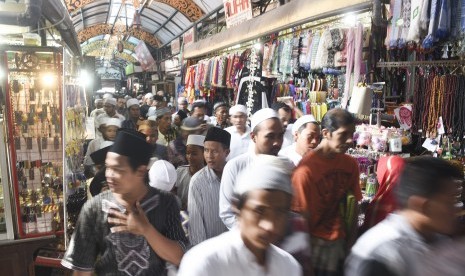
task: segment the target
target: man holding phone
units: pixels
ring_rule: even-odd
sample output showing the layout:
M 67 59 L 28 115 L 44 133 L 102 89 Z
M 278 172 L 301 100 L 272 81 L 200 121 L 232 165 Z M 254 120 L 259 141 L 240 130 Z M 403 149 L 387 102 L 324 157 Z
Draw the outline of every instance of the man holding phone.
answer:
M 107 154 L 105 162 L 106 168 L 105 174 L 109 190 L 98 195 L 86 203 L 82 209 L 68 249 L 62 261 L 62 265 L 74 270 L 74 275 L 93 275 L 94 271 L 97 275 L 166 275 L 166 261 L 178 266 L 188 244 L 181 225 L 178 206 L 174 196 L 168 193 L 164 193 L 147 185 L 147 166 L 151 156 L 150 145 L 146 142 L 144 134 L 131 130 L 125 129 L 119 131 L 114 143 Z

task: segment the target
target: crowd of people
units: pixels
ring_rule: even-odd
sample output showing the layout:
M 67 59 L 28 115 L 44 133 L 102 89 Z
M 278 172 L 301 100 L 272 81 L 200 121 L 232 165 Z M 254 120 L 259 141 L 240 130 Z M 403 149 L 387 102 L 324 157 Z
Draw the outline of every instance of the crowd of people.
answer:
M 378 169 L 380 188 L 367 209 L 365 222 L 359 228 L 358 203 L 362 198 L 357 161 L 346 153 L 353 144 L 356 120 L 347 110 L 337 108 L 328 111 L 320 123 L 311 115 L 304 115 L 290 102 L 278 102 L 249 116 L 246 106 L 215 102 L 208 117 L 209 107 L 204 101 L 196 101 L 189 105 L 186 98 L 177 98 L 177 108 L 171 107 L 161 91 L 155 94 L 148 93 L 139 99 L 107 96 L 95 101 L 96 109 L 89 114 L 95 121 L 96 138 L 89 143 L 84 161 L 88 180 L 89 199 L 82 209 L 62 264 L 74 271 L 75 275 L 256 275 L 431 275 L 437 268 L 428 256 L 444 251 L 443 247 L 434 248 L 436 243 L 447 242 L 449 251 L 464 252 L 464 242 L 450 243 L 458 228 L 454 204 L 463 182 L 463 171 L 444 160 L 432 157 L 403 158 L 396 156 L 380 158 Z M 465 271 L 463 258 L 448 258 L 448 269 L 459 275 Z

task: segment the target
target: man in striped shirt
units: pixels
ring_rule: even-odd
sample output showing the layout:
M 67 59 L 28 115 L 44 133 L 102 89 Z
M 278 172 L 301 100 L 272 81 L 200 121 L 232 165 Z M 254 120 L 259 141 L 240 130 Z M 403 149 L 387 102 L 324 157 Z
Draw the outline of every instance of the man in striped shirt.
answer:
M 229 132 L 219 128 L 210 128 L 206 135 L 204 143 L 204 157 L 207 165 L 193 176 L 190 183 L 188 198 L 189 228 L 189 237 L 191 245 L 195 245 L 205 240 L 216 236 L 228 230 L 223 223 L 219 216 L 219 198 L 220 182 L 223 170 L 226 164 L 226 159 L 230 151 L 229 149 L 231 138 Z

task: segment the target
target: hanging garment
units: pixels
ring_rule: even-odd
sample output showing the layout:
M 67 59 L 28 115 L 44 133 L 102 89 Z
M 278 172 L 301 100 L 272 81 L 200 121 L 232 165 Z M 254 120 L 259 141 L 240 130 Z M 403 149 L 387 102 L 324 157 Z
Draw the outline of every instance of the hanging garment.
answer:
M 436 33 L 436 37 L 439 39 L 444 39 L 449 35 L 451 27 L 451 0 L 441 0 L 441 4 L 439 12 L 439 16 L 438 27 Z
M 355 36 L 355 32 L 353 28 L 352 28 L 348 30 L 346 45 L 347 53 L 347 64 L 345 78 L 337 78 L 342 80 L 341 82 L 337 82 L 343 85 L 343 90 L 342 90 L 340 86 L 340 91 L 343 91 L 344 91 L 343 98 L 341 103 L 343 108 L 346 108 L 349 97 L 349 90 L 351 73 L 354 65 L 354 58 Z M 348 82 L 347 84 L 345 83 Z
M 398 44 L 398 48 L 404 48 L 406 44 L 409 30 L 411 22 L 411 6 L 412 0 L 403 0 L 402 9 L 402 23 L 401 34 L 399 38 Z
M 327 64 L 328 56 L 328 46 L 331 40 L 331 34 L 329 29 L 326 29 L 323 33 L 322 35 L 319 43 L 314 66 L 311 68 L 315 70 L 320 69 L 326 65 Z
M 429 26 L 429 22 L 430 18 L 429 15 L 430 15 L 429 11 L 430 5 L 430 0 L 423 0 L 423 4 L 420 11 L 420 27 L 421 33 L 423 33 L 427 32 Z
M 427 36 L 425 38 L 422 43 L 422 47 L 426 49 L 430 49 L 433 45 L 433 43 L 437 40 L 435 36 L 437 31 L 439 20 L 439 18 L 440 0 L 431 0 L 430 18 L 428 32 Z
M 451 27 L 450 34 L 451 38 L 457 38 L 460 36 L 460 32 L 461 12 L 462 14 L 461 6 L 462 0 L 451 0 Z
M 315 33 L 312 40 L 311 49 L 311 63 L 310 68 L 312 71 L 315 67 L 316 59 L 317 59 L 318 49 L 321 38 L 321 34 L 322 33 L 319 32 Z
M 402 17 L 402 0 L 391 0 L 390 5 L 391 9 L 392 17 L 389 29 L 389 35 L 387 36 L 385 44 L 388 49 L 391 48 L 397 48 L 398 44 L 398 41 L 401 35 L 401 30 L 402 24 L 400 24 Z
M 421 12 L 423 8 L 424 5 L 428 5 L 428 0 L 412 0 L 411 4 L 410 19 L 410 26 L 408 32 L 407 38 L 407 42 L 413 42 L 417 43 L 420 41 L 421 31 Z

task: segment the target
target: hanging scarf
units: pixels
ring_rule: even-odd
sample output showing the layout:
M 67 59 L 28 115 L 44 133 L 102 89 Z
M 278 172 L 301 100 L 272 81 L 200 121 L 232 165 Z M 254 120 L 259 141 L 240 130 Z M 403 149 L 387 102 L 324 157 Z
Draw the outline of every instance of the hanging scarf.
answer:
M 427 32 L 430 18 L 429 19 L 429 14 L 430 0 L 423 0 L 423 4 L 420 11 L 420 25 L 421 33 Z
M 401 30 L 401 32 L 398 43 L 398 47 L 400 48 L 404 48 L 406 44 L 407 40 L 408 33 L 411 23 L 411 13 L 412 7 L 411 9 L 412 0 L 403 0 L 402 9 L 402 16 L 403 22 Z
M 335 55 L 336 53 L 344 48 L 344 31 L 343 29 L 337 28 L 338 29 L 334 29 L 330 30 L 330 40 L 328 44 L 328 56 L 326 65 L 323 66 L 325 67 L 334 67 L 335 65 Z
M 312 69 L 320 69 L 327 64 L 328 54 L 328 46 L 331 40 L 331 35 L 330 30 L 326 29 L 323 33 L 320 40 L 318 47 L 314 66 L 312 66 Z
M 438 27 L 436 33 L 436 37 L 439 39 L 444 39 L 449 35 L 451 27 L 451 0 L 441 0 L 441 4 L 439 12 L 439 16 Z
M 311 63 L 310 68 L 312 71 L 315 67 L 315 64 L 317 57 L 318 48 L 321 37 L 321 36 L 320 32 L 316 32 L 318 33 L 315 33 L 312 40 L 311 49 Z
M 361 23 L 358 23 L 358 25 L 356 28 L 354 50 L 355 51 L 354 58 L 354 81 L 353 86 L 357 85 L 360 80 L 360 77 L 362 65 L 363 59 L 362 61 L 363 40 L 363 27 Z
M 398 21 L 402 18 L 402 0 L 391 0 L 392 17 L 390 27 L 390 32 L 389 39 L 386 44 L 387 48 L 396 48 L 398 45 L 398 41 L 401 34 L 401 26 Z
M 425 39 L 423 40 L 422 47 L 426 49 L 430 49 L 433 45 L 433 44 L 436 40 L 435 35 L 438 27 L 439 19 L 439 12 L 440 4 L 439 0 L 431 0 L 430 20 L 429 23 L 428 33 Z
M 412 42 L 418 43 L 420 40 L 421 30 L 420 32 L 421 18 L 421 11 L 423 7 L 428 0 L 412 0 L 411 4 L 410 19 L 410 26 L 408 32 L 407 38 L 407 42 Z
M 462 0 L 451 0 L 451 30 L 450 32 L 451 38 L 458 38 L 460 34 L 460 29 L 461 15 L 462 9 L 461 11 Z
M 349 87 L 351 74 L 354 64 L 354 50 L 355 36 L 355 32 L 353 28 L 352 28 L 348 30 L 347 37 L 346 45 L 347 53 L 347 63 L 346 72 L 344 80 L 344 85 L 343 90 L 339 91 L 344 91 L 343 98 L 341 103 L 343 108 L 346 108 L 347 106 L 349 95 L 350 88 Z

